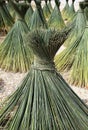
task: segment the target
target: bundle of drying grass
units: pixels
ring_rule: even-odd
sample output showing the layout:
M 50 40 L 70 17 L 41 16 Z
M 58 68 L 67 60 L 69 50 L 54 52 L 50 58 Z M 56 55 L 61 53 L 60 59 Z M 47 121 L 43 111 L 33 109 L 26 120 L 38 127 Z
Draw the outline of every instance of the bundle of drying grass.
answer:
M 53 9 L 51 2 L 51 0 L 49 0 L 48 7 L 51 13 L 52 13 Z
M 69 7 L 68 0 L 66 0 L 66 4 L 61 13 L 62 13 L 62 15 L 63 19 L 67 21 L 69 17 Z
M 77 38 L 77 37 L 81 35 L 85 27 L 86 23 L 86 19 L 84 13 L 84 8 L 83 10 L 81 6 L 79 3 L 80 8 L 77 13 L 77 14 L 74 18 L 74 26 L 68 38 L 65 42 L 64 44 L 65 46 L 69 46 L 69 45 L 74 43 Z
M 14 25 L 8 34 L 3 42 L 0 46 L 0 67 L 5 70 L 8 71 L 19 72 L 17 71 L 21 72 L 25 72 L 29 70 L 31 62 L 31 55 L 30 51 L 31 52 L 24 42 L 24 38 L 27 32 L 28 33 L 29 31 L 28 26 L 26 24 L 23 19 L 22 17 L 21 19 L 21 13 L 18 12 L 20 12 L 19 10 L 13 1 L 11 1 L 12 6 L 18 13 L 19 14 L 18 19 L 15 23 Z
M 88 37 L 88 22 L 87 25 L 79 41 L 77 41 L 77 43 L 73 44 L 78 47 L 75 48 L 75 52 L 72 54 L 71 52 L 70 55 L 71 57 L 74 53 L 74 58 L 71 64 L 71 73 L 70 71 L 71 75 L 70 82 L 73 84 L 77 85 L 81 87 L 85 87 L 88 88 L 88 39 L 87 41 Z
M 1 0 L 3 1 L 0 1 L 0 21 L 1 21 L 0 25 L 8 31 L 9 31 L 9 30 L 12 26 L 14 23 L 13 19 L 10 14 L 7 8 L 5 1 Z
M 23 0 L 21 3 L 20 0 L 18 4 L 17 2 L 16 5 L 23 14 L 25 15 L 29 7 L 29 4 L 27 3 Z
M 7 3 L 7 7 L 9 11 L 9 12 L 15 22 L 16 19 L 16 12 L 15 11 L 10 4 L 10 2 Z
M 26 13 L 29 7 L 28 3 L 27 3 L 24 1 L 20 2 L 19 0 L 18 1 L 14 0 L 16 1 L 10 0 L 9 0 L 9 4 L 13 11 L 14 9 L 16 16 L 16 17 L 15 21 L 20 18 L 20 19 L 24 19 Z
M 30 30 L 32 30 L 38 28 L 44 27 L 44 25 L 42 21 L 37 8 L 36 8 L 31 18 L 30 25 Z
M 33 12 L 34 12 L 32 6 L 31 5 L 31 1 L 30 1 L 28 10 L 27 11 L 25 15 L 25 20 L 30 30 L 30 25 Z
M 57 0 L 56 4 L 53 10 L 49 20 L 48 23 L 49 27 L 51 28 L 55 28 L 60 30 L 65 27 L 65 24 L 61 15 L 60 8 L 59 10 L 60 2 Z
M 88 39 L 87 41 L 88 37 L 88 22 L 87 17 L 87 24 L 80 35 L 77 36 L 75 41 L 71 45 L 58 55 L 57 55 L 55 60 L 56 64 L 56 65 L 58 68 L 58 70 L 63 71 L 69 71 L 70 75 L 69 79 L 68 79 L 70 83 L 81 87 L 87 87 L 88 89 L 88 66 L 87 68 L 88 64 Z
M 51 14 L 50 10 L 47 3 L 47 0 L 45 0 L 45 4 L 43 8 L 43 12 L 45 17 L 47 20 L 47 22 Z
M 17 71 L 21 72 L 25 72 L 29 70 L 31 62 L 31 54 L 29 48 L 25 45 L 24 40 L 25 34 L 28 33 L 29 30 L 26 24 L 23 20 L 17 20 L 14 25 L 10 31 L 7 35 L 4 41 L 3 42 L 0 46 L 0 67 L 5 70 L 8 71 L 19 72 Z
M 71 22 L 75 16 L 75 11 L 74 4 L 75 0 L 72 0 L 72 3 L 70 7 L 69 8 L 69 15 L 68 22 Z
M 36 8 L 31 18 L 30 25 L 30 30 L 32 30 L 38 28 L 44 27 L 44 23 L 42 21 L 37 8 Z
M 66 34 L 61 33 L 54 30 L 38 30 L 33 32 L 32 32 L 28 35 L 27 40 L 28 44 L 31 48 L 33 51 L 35 56 L 34 60 L 34 64 L 32 65 L 31 69 L 28 73 L 19 87 L 9 98 L 6 102 L 7 103 L 2 109 L 0 113 L 0 124 L 1 126 L 5 125 L 7 130 L 88 130 L 88 108 L 81 100 L 71 89 L 69 86 L 62 77 L 61 75 L 56 72 L 53 61 L 54 56 L 56 52 L 63 42 L 64 42 Z M 5 122 L 4 122 L 7 117 L 9 117 L 9 119 Z
M 25 1 L 20 2 L 20 1 L 17 2 L 15 1 L 14 0 L 15 6 L 16 7 L 20 10 L 21 13 L 22 11 L 23 15 L 25 15 L 27 10 L 28 10 L 29 6 Z M 18 16 L 16 11 L 17 10 L 13 9 L 12 5 L 11 0 L 10 0 L 7 5 L 8 8 L 11 15 L 14 19 L 14 21 L 16 21 Z
M 47 28 L 47 24 L 44 16 L 43 11 L 41 7 L 41 1 L 42 0 L 38 1 L 35 0 L 36 6 L 36 8 L 31 18 L 30 26 L 30 30 L 32 30 L 40 28 Z

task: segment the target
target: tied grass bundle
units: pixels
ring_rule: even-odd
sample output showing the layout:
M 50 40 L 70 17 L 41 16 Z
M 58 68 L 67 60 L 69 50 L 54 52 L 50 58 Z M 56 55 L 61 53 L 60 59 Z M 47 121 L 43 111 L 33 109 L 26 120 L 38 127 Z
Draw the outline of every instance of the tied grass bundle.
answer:
M 7 4 L 7 7 L 11 16 L 12 16 L 13 20 L 16 21 L 16 18 L 17 16 L 15 11 L 12 7 L 9 1 Z
M 25 15 L 25 20 L 30 30 L 30 25 L 33 12 L 34 12 L 32 8 L 31 4 L 30 4 L 28 9 Z
M 87 68 L 88 60 L 87 56 L 88 58 L 88 43 L 87 39 L 88 35 L 88 20 L 85 16 L 87 22 L 87 26 L 86 24 L 84 29 L 83 27 L 82 33 L 79 34 L 81 35 L 78 35 L 76 39 L 73 43 L 68 46 L 68 48 L 67 48 L 59 54 L 57 55 L 55 59 L 56 65 L 59 71 L 63 72 L 65 71 L 69 71 L 70 75 L 70 78 L 68 79 L 70 83 L 81 87 L 88 87 L 88 70 Z
M 24 17 L 29 7 L 29 6 L 24 0 L 23 2 L 15 3 L 15 4 L 21 13 L 22 16 L 23 14 L 23 18 Z
M 38 12 L 41 19 L 44 27 L 47 28 L 48 28 L 48 26 L 43 12 L 41 5 L 41 0 L 36 1 L 38 0 L 33 0 L 35 1 Z
M 56 65 L 60 71 L 67 70 L 65 71 L 69 71 L 70 75 L 70 78 L 68 79 L 70 83 L 76 85 L 80 87 L 88 87 L 88 66 L 87 68 L 88 64 L 88 39 L 87 41 L 88 33 L 88 24 L 87 26 L 83 32 L 83 34 L 78 38 L 77 39 L 74 43 L 75 44 L 72 44 L 59 55 L 59 57 L 56 56 L 56 61 L 58 57 L 59 60 L 58 61 L 59 64 L 57 65 L 56 63 Z
M 70 63 L 68 62 L 69 58 L 69 53 L 67 53 L 71 50 L 68 49 L 71 44 L 71 46 L 74 46 L 74 43 L 77 39 L 78 38 L 81 36 L 85 28 L 86 24 L 86 18 L 84 12 L 84 10 L 80 8 L 80 10 L 79 10 L 75 19 L 71 28 L 71 31 L 68 38 L 64 43 L 64 45 L 68 47 L 68 48 L 67 48 L 61 52 L 61 53 L 56 55 L 55 58 L 55 63 L 58 70 L 62 72 L 65 71 L 67 71 L 70 67 Z
M 14 23 L 13 19 L 10 14 L 8 10 L 5 2 L 3 1 L 1 1 L 0 4 L 0 18 L 1 24 L 7 31 L 12 27 Z
M 87 41 L 88 37 L 88 22 L 87 25 L 79 41 L 78 40 L 76 44 L 75 42 L 76 45 L 74 45 L 78 47 L 75 48 L 75 52 L 73 53 L 74 54 L 70 53 L 70 56 L 74 55 L 74 58 L 72 62 L 71 63 L 71 77 L 70 82 L 73 84 L 77 85 L 81 87 L 85 87 L 88 88 L 88 39 Z
M 61 13 L 64 20 L 68 20 L 69 16 L 69 7 L 68 0 L 66 0 L 66 4 Z
M 47 3 L 47 0 L 45 0 L 45 4 L 43 8 L 43 12 L 45 17 L 47 20 L 47 22 L 51 14 L 50 10 Z
M 69 11 L 68 16 L 69 14 L 68 22 L 71 22 L 74 18 L 76 14 L 75 10 L 74 5 L 75 0 L 72 0 L 72 3 L 70 7 L 69 6 Z
M 48 7 L 51 13 L 52 13 L 53 9 L 51 2 L 51 0 L 49 0 Z
M 41 0 L 37 1 L 38 0 L 35 0 L 36 8 L 32 16 L 30 26 L 30 30 L 32 30 L 42 28 L 48 28 L 46 20 L 44 16 L 43 11 L 41 5 Z
M 53 10 L 49 20 L 48 23 L 49 27 L 51 28 L 55 28 L 60 30 L 65 27 L 65 24 L 61 15 L 61 13 L 59 7 L 56 5 Z
M 36 8 L 31 18 L 30 25 L 30 30 L 32 30 L 40 28 L 45 28 L 45 26 L 39 14 L 39 12 L 37 8 Z
M 27 32 L 28 34 L 29 30 L 26 24 L 23 20 L 17 20 L 16 22 L 10 31 L 7 35 L 5 39 L 1 45 L 0 46 L 0 67 L 5 70 L 7 71 L 20 72 L 25 72 L 29 70 L 31 62 L 31 52 L 27 45 L 24 42 L 24 38 Z
M 7 121 L 6 128 L 8 130 L 59 130 L 87 130 L 88 128 L 88 108 L 71 89 L 65 81 L 61 76 L 61 75 L 57 73 L 54 67 L 53 62 L 53 57 L 55 53 L 60 46 L 61 42 L 63 43 L 62 37 L 65 35 L 55 31 L 49 30 L 37 30 L 28 35 L 28 45 L 32 48 L 35 55 L 34 64 L 31 69 L 28 73 L 19 87 L 7 101 L 7 104 L 5 105 L 0 113 L 0 124 L 3 125 L 4 118 L 8 117 L 9 114 L 11 118 Z M 52 48 L 55 47 L 55 49 Z
M 78 12 L 77 13 L 77 14 L 74 18 L 74 25 L 73 29 L 72 29 L 70 34 L 68 38 L 65 42 L 64 44 L 65 46 L 69 46 L 69 45 L 74 43 L 77 38 L 78 37 L 82 34 L 86 24 L 86 18 L 84 12 L 84 10 L 80 8 Z

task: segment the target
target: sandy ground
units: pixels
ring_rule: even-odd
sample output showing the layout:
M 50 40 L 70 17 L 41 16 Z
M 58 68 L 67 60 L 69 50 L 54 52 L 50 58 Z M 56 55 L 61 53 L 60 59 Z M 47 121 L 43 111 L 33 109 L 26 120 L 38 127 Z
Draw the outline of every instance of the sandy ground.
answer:
M 24 77 L 26 74 L 27 73 L 18 73 L 6 72 L 0 69 L 0 77 L 1 81 L 0 86 L 0 101 L 2 102 L 4 99 L 15 91 Z

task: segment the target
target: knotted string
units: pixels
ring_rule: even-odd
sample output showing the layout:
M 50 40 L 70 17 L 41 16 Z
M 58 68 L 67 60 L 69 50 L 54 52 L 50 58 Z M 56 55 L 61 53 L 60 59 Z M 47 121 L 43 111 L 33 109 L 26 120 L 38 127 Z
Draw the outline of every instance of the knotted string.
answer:
M 31 66 L 33 69 L 42 70 L 55 71 L 56 69 L 55 70 L 55 65 L 53 61 L 51 60 L 38 58 L 36 56 L 34 59 L 34 62 L 32 66 Z

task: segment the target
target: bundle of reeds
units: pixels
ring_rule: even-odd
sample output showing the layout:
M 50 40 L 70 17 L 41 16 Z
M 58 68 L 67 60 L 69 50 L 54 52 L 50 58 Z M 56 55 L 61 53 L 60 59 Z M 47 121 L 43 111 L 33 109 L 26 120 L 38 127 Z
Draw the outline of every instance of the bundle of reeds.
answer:
M 31 4 L 31 0 L 30 0 L 29 5 L 29 7 L 25 15 L 25 20 L 30 30 L 30 25 L 33 12 L 34 12 L 32 7 Z
M 56 65 L 58 68 L 58 70 L 63 71 L 69 71 L 70 75 L 70 78 L 68 79 L 70 83 L 76 85 L 80 87 L 88 87 L 88 66 L 87 68 L 88 64 L 87 66 L 88 62 L 88 39 L 87 41 L 88 33 L 88 16 L 85 21 L 87 22 L 87 23 L 80 34 L 81 35 L 74 35 L 77 36 L 75 40 L 71 45 L 58 55 L 57 54 L 55 61 L 56 59 L 55 63 L 56 61 Z M 86 13 L 87 13 L 85 10 L 84 15 L 87 16 Z
M 69 6 L 69 11 L 68 16 L 69 14 L 68 22 L 71 22 L 74 18 L 76 14 L 75 10 L 74 5 L 75 0 L 72 0 L 72 3 L 70 7 Z
M 15 3 L 18 8 L 22 13 L 25 17 L 25 15 L 29 7 L 29 4 L 27 3 L 23 0 L 21 3 L 19 0 L 19 3 Z
M 41 5 L 41 0 L 37 1 L 38 0 L 35 0 L 36 8 L 31 18 L 30 26 L 30 30 L 41 28 L 47 28 L 47 23 L 45 18 L 43 12 Z
M 61 13 L 62 13 L 62 15 L 63 19 L 67 21 L 69 17 L 69 7 L 68 0 L 66 0 L 66 4 Z
M 0 25 L 8 31 L 9 31 L 12 26 L 14 23 L 14 21 L 9 12 L 7 8 L 6 4 L 4 0 L 0 1 L 0 21 L 1 21 Z
M 10 14 L 14 20 L 15 22 L 16 18 L 16 13 L 14 9 L 12 7 L 10 3 L 10 2 L 7 3 L 7 7 L 8 9 Z
M 0 67 L 5 70 L 8 71 L 19 72 L 17 71 L 21 72 L 25 72 L 29 70 L 31 62 L 31 54 L 29 49 L 24 42 L 24 38 L 26 34 L 26 32 L 27 34 L 29 30 L 25 22 L 21 20 L 17 20 L 16 22 L 10 31 L 7 35 L 5 39 L 1 45 L 0 46 Z
M 43 11 L 44 15 L 48 22 L 48 20 L 51 14 L 50 10 L 47 3 L 48 0 L 45 0 L 45 4 L 43 8 Z
M 20 18 L 20 19 L 24 19 L 25 17 L 25 15 L 29 7 L 30 6 L 26 3 L 25 2 L 25 1 L 20 2 L 20 0 L 16 1 L 16 0 L 15 1 L 11 0 L 9 0 L 9 4 L 13 11 L 14 9 L 16 16 L 16 17 L 15 21 Z
M 61 15 L 60 8 L 59 10 L 60 2 L 59 1 L 55 1 L 56 4 L 53 10 L 49 20 L 48 23 L 49 27 L 51 28 L 55 28 L 60 30 L 65 27 L 65 24 Z
M 26 46 L 26 44 L 24 42 L 24 38 L 27 32 L 28 34 L 29 30 L 27 25 L 23 19 L 23 16 L 21 19 L 21 12 L 18 17 L 18 19 L 14 24 L 14 25 L 8 33 L 4 41 L 3 42 L 0 46 L 0 67 L 5 70 L 8 71 L 19 72 L 17 71 L 21 72 L 25 72 L 29 70 L 31 62 L 31 52 L 28 46 Z M 14 8 L 15 6 L 15 9 L 18 9 L 15 11 L 20 12 L 18 8 L 13 2 L 14 1 L 11 1 Z
M 51 0 L 49 0 L 48 7 L 51 13 L 52 13 L 53 9 L 51 2 Z
M 65 41 L 64 45 L 66 46 L 70 46 L 69 45 L 74 43 L 77 38 L 77 37 L 81 35 L 84 29 L 86 24 L 86 20 L 84 12 L 84 10 L 79 3 L 80 9 L 78 11 L 76 17 L 75 15 L 73 22 L 74 20 L 74 26 L 70 34 L 69 38 Z
M 34 63 L 31 69 L 28 73 L 26 77 L 24 79 L 22 83 L 16 91 L 9 98 L 6 102 L 7 103 L 2 109 L 0 113 L 0 124 L 1 126 L 5 125 L 7 130 L 59 130 L 87 130 L 88 128 L 88 108 L 81 100 L 72 90 L 65 81 L 60 74 L 57 73 L 54 66 L 53 59 L 56 52 L 61 45 L 64 41 L 66 36 L 65 33 L 61 33 L 54 30 L 42 30 L 44 29 L 40 30 L 34 31 L 29 34 L 27 38 L 27 42 L 30 47 L 33 51 L 35 56 L 34 61 Z M 9 119 L 5 122 L 4 122 L 7 117 L 9 117 Z

